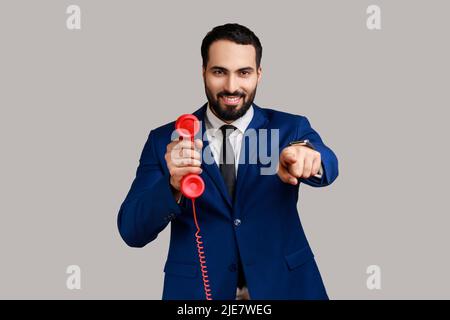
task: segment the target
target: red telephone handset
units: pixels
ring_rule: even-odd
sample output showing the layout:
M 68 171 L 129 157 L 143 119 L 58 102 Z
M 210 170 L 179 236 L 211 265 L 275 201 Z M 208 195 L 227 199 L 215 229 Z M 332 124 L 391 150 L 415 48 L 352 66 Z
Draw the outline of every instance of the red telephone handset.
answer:
M 190 114 L 185 114 L 178 118 L 175 125 L 176 129 L 180 136 L 184 139 L 189 139 L 194 143 L 194 137 L 198 132 L 200 128 L 199 121 L 194 115 Z M 190 199 L 195 199 L 202 195 L 204 191 L 205 186 L 203 181 L 201 177 L 195 174 L 187 174 L 182 178 L 181 183 L 181 191 L 183 195 Z
M 206 298 L 208 300 L 212 300 L 212 296 L 207 273 L 206 258 L 204 253 L 203 242 L 201 241 L 200 230 L 197 220 L 195 206 L 195 199 L 201 196 L 206 188 L 203 180 L 198 174 L 186 174 L 181 181 L 181 191 L 184 196 L 192 200 L 192 204 L 194 221 L 197 229 L 195 234 L 197 245 L 199 259 Z M 200 128 L 200 123 L 196 116 L 189 114 L 184 114 L 178 118 L 175 124 L 175 127 L 181 139 L 189 139 L 194 143 L 194 138 Z

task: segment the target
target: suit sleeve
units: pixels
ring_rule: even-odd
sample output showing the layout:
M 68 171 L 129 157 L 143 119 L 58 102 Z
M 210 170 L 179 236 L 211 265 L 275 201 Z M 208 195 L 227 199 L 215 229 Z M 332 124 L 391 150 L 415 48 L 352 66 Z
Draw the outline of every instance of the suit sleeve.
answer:
M 314 147 L 315 150 L 321 154 L 321 158 L 323 173 L 321 178 L 312 177 L 307 179 L 301 179 L 300 181 L 311 186 L 316 187 L 321 187 L 329 185 L 337 178 L 338 174 L 338 162 L 337 158 L 335 154 L 331 149 L 326 146 L 319 135 L 311 126 L 309 120 L 305 117 L 301 117 L 300 123 L 298 127 L 298 130 L 297 134 L 298 140 L 308 139 Z
M 165 175 L 161 164 L 158 160 L 155 150 L 155 139 L 154 135 L 151 131 L 142 152 L 136 176 L 126 197 L 119 210 L 117 221 L 120 234 L 123 240 L 131 247 L 142 247 L 154 240 L 157 236 L 168 224 L 177 215 L 181 213 L 181 208 L 176 202 L 171 190 L 169 182 L 170 178 L 167 174 Z

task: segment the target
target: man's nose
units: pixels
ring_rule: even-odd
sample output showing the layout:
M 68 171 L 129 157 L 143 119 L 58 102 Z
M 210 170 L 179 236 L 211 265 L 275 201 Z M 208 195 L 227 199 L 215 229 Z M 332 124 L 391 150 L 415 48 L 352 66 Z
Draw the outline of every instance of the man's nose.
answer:
M 238 90 L 239 87 L 238 82 L 234 75 L 229 75 L 226 82 L 225 86 L 225 90 L 230 93 L 233 93 Z

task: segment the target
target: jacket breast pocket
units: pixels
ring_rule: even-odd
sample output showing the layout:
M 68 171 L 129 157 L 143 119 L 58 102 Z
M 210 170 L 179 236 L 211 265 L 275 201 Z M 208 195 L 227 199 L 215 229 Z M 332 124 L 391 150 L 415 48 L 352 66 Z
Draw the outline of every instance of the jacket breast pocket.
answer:
M 168 275 L 181 276 L 179 277 L 193 278 L 197 277 L 198 271 L 199 266 L 197 265 L 181 263 L 177 262 L 167 261 L 164 268 L 164 272 Z
M 297 268 L 301 266 L 314 258 L 314 254 L 309 246 L 305 246 L 305 247 L 299 250 L 285 256 L 286 262 L 290 271 Z

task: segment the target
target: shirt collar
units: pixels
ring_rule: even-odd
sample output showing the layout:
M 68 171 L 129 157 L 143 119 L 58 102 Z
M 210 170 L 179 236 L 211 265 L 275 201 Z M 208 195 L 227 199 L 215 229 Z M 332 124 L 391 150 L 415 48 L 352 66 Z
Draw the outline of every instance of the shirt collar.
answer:
M 206 119 L 208 124 L 207 128 L 212 134 L 214 136 L 221 126 L 228 124 L 223 121 L 214 114 L 211 110 L 209 103 L 207 104 Z M 253 103 L 245 114 L 230 124 L 234 126 L 243 134 L 244 134 L 253 117 L 254 113 Z

